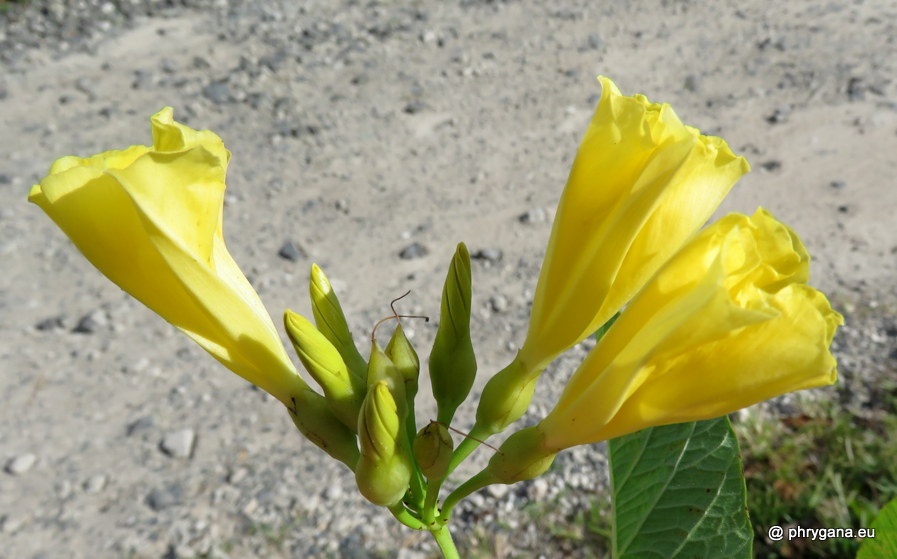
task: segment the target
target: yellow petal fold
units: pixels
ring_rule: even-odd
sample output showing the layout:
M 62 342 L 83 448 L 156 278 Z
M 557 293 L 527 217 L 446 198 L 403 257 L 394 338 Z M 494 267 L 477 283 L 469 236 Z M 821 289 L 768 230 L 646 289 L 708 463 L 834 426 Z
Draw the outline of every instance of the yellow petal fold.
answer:
M 651 426 L 716 417 L 784 393 L 834 383 L 837 365 L 829 349 L 836 327 L 844 321 L 822 294 L 807 285 L 809 256 L 795 233 L 761 209 L 752 217 L 732 213 L 706 229 L 686 245 L 637 295 L 571 378 L 554 410 L 539 424 L 546 448 L 555 450 L 616 437 Z
M 151 118 L 153 146 L 134 146 L 121 151 L 109 151 L 87 158 L 65 156 L 53 164 L 49 175 L 31 189 L 28 199 L 41 207 L 66 234 L 93 265 L 117 285 L 187 334 L 228 368 L 291 406 L 291 397 L 305 386 L 286 354 L 278 334 L 265 307 L 225 247 L 222 229 L 222 216 L 226 169 L 230 154 L 219 137 L 210 131 L 196 131 L 174 121 L 171 108 L 165 108 Z
M 623 96 L 610 79 L 599 76 L 603 91 L 596 112 L 583 140 L 560 201 L 534 299 L 528 335 L 518 357 L 528 371 L 539 371 L 560 353 L 585 338 L 612 317 L 679 248 L 705 223 L 737 180 L 750 168 L 744 159 L 733 154 L 723 139 L 701 135 L 699 131 L 682 123 L 669 105 L 650 103 L 643 95 Z

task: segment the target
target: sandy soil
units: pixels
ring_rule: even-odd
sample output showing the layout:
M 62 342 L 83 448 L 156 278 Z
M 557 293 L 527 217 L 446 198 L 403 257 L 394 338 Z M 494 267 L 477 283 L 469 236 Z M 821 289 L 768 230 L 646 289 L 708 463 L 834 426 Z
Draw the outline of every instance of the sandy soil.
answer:
M 389 300 L 412 289 L 401 309 L 435 316 L 445 267 L 458 240 L 491 257 L 474 261 L 474 325 L 482 382 L 511 358 L 525 331 L 529 304 L 558 196 L 599 92 L 596 74 L 609 75 L 624 91 L 671 103 L 685 122 L 723 137 L 754 166 L 719 210 L 751 212 L 760 204 L 797 230 L 813 254 L 813 283 L 828 293 L 849 323 L 882 338 L 863 347 L 877 372 L 894 373 L 895 356 L 875 355 L 894 335 L 897 203 L 897 7 L 888 0 L 848 2 L 679 1 L 615 3 L 461 2 L 266 2 L 220 2 L 205 10 L 178 8 L 130 18 L 71 44 L 66 53 L 49 40 L 7 52 L 0 74 L 0 249 L 5 273 L 0 281 L 0 462 L 35 459 L 23 472 L 0 472 L 0 514 L 4 557 L 374 557 L 405 546 L 401 558 L 428 557 L 434 550 L 424 537 L 399 527 L 355 493 L 353 478 L 298 435 L 277 403 L 249 387 L 96 272 L 37 207 L 25 203 L 27 191 L 56 157 L 149 143 L 148 116 L 168 104 L 185 123 L 219 132 L 232 152 L 224 226 L 228 246 L 276 318 L 287 306 L 308 315 L 307 281 L 310 262 L 321 264 L 338 290 L 359 341 L 388 310 Z M 524 504 L 535 495 L 552 494 L 571 510 L 605 481 L 600 447 L 561 464 L 563 473 L 541 485 L 481 496 L 459 526 L 459 537 L 490 542 L 497 557 L 588 557 L 588 549 L 559 550 L 544 523 L 526 516 Z M 530 418 L 539 418 L 584 350 L 580 348 L 553 370 Z M 160 450 L 160 440 L 185 428 L 195 435 L 188 457 L 171 457 Z M 426 353 L 435 327 L 412 323 L 415 344 Z M 854 376 L 863 380 L 865 360 L 843 352 Z M 294 262 L 277 254 L 287 240 L 302 250 Z M 399 253 L 416 242 L 426 253 L 406 260 Z M 4 41 L 20 21 L 6 14 Z M 472 405 L 464 408 L 459 428 L 472 420 Z

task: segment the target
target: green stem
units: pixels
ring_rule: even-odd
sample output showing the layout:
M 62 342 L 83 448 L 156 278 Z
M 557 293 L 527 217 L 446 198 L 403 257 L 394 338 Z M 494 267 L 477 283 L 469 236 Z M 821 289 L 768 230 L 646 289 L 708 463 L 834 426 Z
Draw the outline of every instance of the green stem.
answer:
M 415 465 L 410 484 L 410 496 L 416 508 L 420 509 L 423 504 L 425 497 L 424 480 L 419 468 L 414 460 L 413 449 L 413 441 L 416 435 L 416 422 L 414 412 L 414 402 L 412 398 L 408 405 L 405 428 L 406 434 L 405 441 L 406 449 Z
M 489 485 L 495 482 L 494 478 L 488 470 L 483 470 L 468 480 L 452 492 L 446 499 L 443 505 L 439 521 L 444 524 L 447 523 L 451 515 L 452 510 L 457 503 L 472 493 Z
M 488 438 L 491 434 L 475 424 L 470 432 L 461 442 L 455 450 L 450 461 L 449 466 L 448 473 L 453 472 L 457 467 L 462 462 L 481 444 L 480 441 Z
M 400 503 L 389 508 L 390 511 L 397 520 L 403 524 L 415 530 L 423 530 L 427 528 L 419 519 L 412 514 Z
M 447 526 L 442 525 L 438 530 L 430 530 L 442 554 L 445 559 L 460 559 L 460 555 L 459 555 Z
M 432 529 L 436 522 L 438 498 L 439 491 L 444 480 L 445 479 L 431 480 L 428 483 L 426 493 L 426 499 L 422 515 L 423 522 Z

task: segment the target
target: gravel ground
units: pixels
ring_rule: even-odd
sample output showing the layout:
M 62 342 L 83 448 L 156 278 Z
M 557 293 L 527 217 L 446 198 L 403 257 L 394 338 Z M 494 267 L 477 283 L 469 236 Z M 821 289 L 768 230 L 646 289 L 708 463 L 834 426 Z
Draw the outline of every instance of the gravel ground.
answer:
M 761 1 L 593 3 L 579 0 L 555 4 L 530 1 L 372 2 L 188 0 L 37 0 L 22 4 L 0 3 L 0 252 L 7 272 L 0 282 L 0 462 L 0 526 L 5 556 L 17 558 L 182 557 L 434 558 L 428 536 L 407 530 L 357 494 L 351 473 L 299 436 L 278 403 L 227 372 L 175 330 L 101 277 L 25 196 L 54 158 L 149 142 L 147 116 L 169 104 L 180 121 L 219 132 L 232 152 L 224 228 L 230 249 L 276 318 L 286 306 L 308 315 L 307 281 L 310 262 L 321 264 L 339 291 L 357 339 L 362 341 L 394 297 L 412 288 L 401 309 L 436 316 L 442 279 L 456 242 L 465 240 L 474 256 L 474 339 L 483 379 L 509 362 L 524 335 L 529 304 L 557 198 L 598 94 L 595 74 L 611 75 L 625 92 L 670 102 L 685 121 L 726 138 L 754 166 L 722 208 L 750 213 L 760 203 L 800 232 L 814 256 L 814 280 L 848 318 L 835 343 L 843 380 L 837 388 L 814 391 L 809 397 L 838 397 L 857 414 L 874 412 L 885 379 L 897 379 L 895 186 L 897 142 L 897 7 L 886 1 L 773 4 Z M 605 448 L 599 445 L 566 451 L 547 476 L 518 486 L 491 488 L 472 497 L 460 508 L 452 528 L 466 553 L 482 550 L 495 557 L 592 557 L 597 544 L 584 534 L 560 535 L 607 487 Z M 589 346 L 576 347 L 548 370 L 524 424 L 543 417 Z M 432 323 L 409 324 L 415 345 L 425 354 L 435 330 Z M 461 473 L 474 473 L 489 457 L 481 448 Z M 776 413 L 791 413 L 794 396 L 766 405 Z M 470 427 L 474 406 L 463 406 L 456 426 Z M 421 419 L 434 412 L 431 404 L 420 401 Z

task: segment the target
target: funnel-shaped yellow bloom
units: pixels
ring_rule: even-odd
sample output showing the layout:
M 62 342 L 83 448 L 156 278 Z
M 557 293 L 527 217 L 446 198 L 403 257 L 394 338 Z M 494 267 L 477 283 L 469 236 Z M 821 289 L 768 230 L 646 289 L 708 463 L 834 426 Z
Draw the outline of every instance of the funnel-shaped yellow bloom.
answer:
M 842 317 L 831 308 L 824 295 L 807 285 L 809 256 L 795 233 L 761 209 L 752 217 L 732 213 L 706 229 L 684 247 L 645 287 L 633 300 L 571 378 L 555 409 L 538 425 L 543 450 L 555 450 L 617 437 L 651 426 L 713 418 L 784 393 L 834 383 L 837 367 L 829 346 Z
M 734 184 L 750 168 L 744 158 L 735 156 L 723 139 L 700 135 L 699 131 L 682 123 L 669 105 L 650 103 L 643 95 L 623 96 L 611 80 L 601 76 L 602 93 L 596 112 L 583 140 L 560 201 L 535 294 L 528 334 L 518 358 L 528 372 L 540 371 L 559 354 L 584 339 L 614 315 L 643 285 L 709 218 Z
M 122 151 L 108 151 L 88 158 L 64 157 L 53 163 L 48 176 L 32 188 L 28 197 L 49 215 L 93 265 L 124 290 L 184 332 L 227 367 L 290 406 L 292 397 L 305 387 L 289 359 L 271 319 L 258 296 L 226 249 L 222 232 L 222 216 L 226 169 L 230 154 L 219 137 L 208 130 L 197 131 L 174 121 L 171 108 L 165 108 L 151 118 L 153 146 L 134 146 Z

